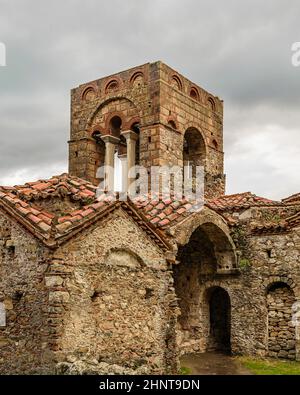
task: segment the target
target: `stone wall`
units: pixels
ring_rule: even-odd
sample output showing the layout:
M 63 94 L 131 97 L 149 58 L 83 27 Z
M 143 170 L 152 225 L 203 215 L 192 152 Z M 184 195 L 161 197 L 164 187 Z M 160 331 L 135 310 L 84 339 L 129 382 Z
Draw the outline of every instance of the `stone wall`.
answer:
M 49 372 L 51 364 L 51 354 L 48 349 L 49 330 L 47 316 L 48 293 L 44 286 L 44 274 L 47 268 L 49 259 L 49 253 L 37 240 L 1 213 L 0 220 L 0 302 L 4 303 L 6 314 L 6 325 L 0 328 L 0 374 L 19 373 L 25 374 Z
M 95 372 L 101 371 L 102 364 L 116 365 L 130 371 L 156 373 L 177 370 L 177 362 L 174 327 L 176 318 L 176 304 L 172 307 L 175 300 L 172 279 L 163 254 L 143 233 L 127 215 L 120 210 L 104 224 L 63 245 L 57 253 L 70 269 L 70 274 L 61 280 L 62 284 L 58 285 L 57 279 L 50 284 L 50 293 L 63 292 L 60 302 L 65 312 L 61 317 L 63 325 L 58 324 L 56 330 L 58 334 L 56 345 L 56 359 L 69 370 L 83 363 L 88 366 L 92 366 Z M 58 299 L 55 307 L 59 307 Z
M 300 342 L 296 338 L 299 334 L 299 329 L 293 330 L 291 303 L 291 296 L 284 302 L 276 302 L 280 296 L 283 289 L 269 293 L 267 297 L 267 290 L 274 285 L 280 283 L 291 289 L 294 296 L 294 302 L 300 301 L 300 273 L 299 269 L 300 261 L 300 236 L 299 229 L 295 229 L 289 233 L 285 234 L 257 236 L 251 238 L 249 246 L 251 262 L 250 272 L 252 285 L 257 289 L 254 296 L 254 301 L 256 298 L 256 294 L 261 288 L 261 292 L 265 292 L 265 305 L 269 307 L 269 319 L 271 326 L 274 324 L 274 330 L 268 330 L 268 310 L 265 308 L 262 315 L 264 324 L 263 332 L 265 336 L 263 347 L 266 353 L 270 352 L 270 355 L 274 356 L 277 349 L 279 357 L 284 355 L 291 358 L 294 354 L 291 342 L 283 346 L 288 340 L 292 341 L 296 341 L 296 358 L 300 359 Z M 285 329 L 278 335 L 276 319 L 280 317 L 285 319 L 281 324 L 287 325 L 294 334 L 292 339 Z M 292 351 L 286 355 L 287 348 Z M 283 335 L 281 344 L 281 337 Z
M 295 302 L 295 298 L 292 290 L 284 284 L 279 283 L 269 290 L 267 297 L 268 311 L 268 344 L 269 356 L 274 357 L 294 359 L 296 354 L 295 347 L 295 327 L 292 320 L 292 308 Z
M 174 269 L 175 285 L 181 311 L 178 322 L 178 344 L 181 355 L 187 352 L 203 352 L 211 349 L 211 338 L 210 295 L 212 289 L 220 288 L 228 293 L 230 300 L 230 316 L 231 350 L 233 354 L 264 356 L 276 356 L 300 359 L 299 328 L 295 330 L 293 316 L 296 313 L 291 311 L 291 300 L 286 300 L 286 304 L 274 306 L 274 301 L 270 304 L 272 297 L 268 292 L 272 284 L 282 283 L 291 289 L 294 294 L 294 303 L 300 300 L 299 286 L 300 282 L 299 271 L 300 259 L 299 228 L 286 233 L 265 235 L 252 235 L 250 223 L 252 216 L 242 216 L 243 220 L 239 225 L 232 229 L 232 236 L 235 241 L 239 258 L 238 267 L 240 273 L 226 273 L 226 270 L 217 271 L 218 261 L 213 249 L 221 243 L 214 240 L 213 244 L 203 236 L 194 241 L 195 233 L 189 236 L 193 228 L 202 227 L 204 221 L 213 221 L 213 215 L 198 214 L 175 232 L 175 236 L 184 245 L 183 254 L 178 254 L 178 264 Z M 279 315 L 283 326 L 283 330 L 277 331 Z M 271 313 L 274 330 L 270 331 L 270 310 L 268 306 L 272 309 Z M 221 227 L 221 222 L 214 222 Z

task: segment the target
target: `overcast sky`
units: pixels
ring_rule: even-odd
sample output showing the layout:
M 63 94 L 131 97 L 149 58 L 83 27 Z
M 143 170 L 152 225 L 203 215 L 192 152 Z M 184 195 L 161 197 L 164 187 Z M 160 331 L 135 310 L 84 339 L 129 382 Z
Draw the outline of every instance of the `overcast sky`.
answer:
M 291 44 L 300 40 L 300 0 L 242 0 L 211 1 L 191 0 L 55 0 L 47 1 L 25 0 L 0 0 L 0 42 L 5 43 L 7 50 L 7 67 L 0 67 L 0 184 L 14 184 L 46 177 L 67 171 L 67 141 L 69 137 L 69 90 L 79 84 L 150 61 L 162 60 L 201 86 L 224 99 L 225 111 L 224 129 L 225 147 L 225 168 L 227 176 L 227 193 L 250 191 L 277 200 L 300 191 L 300 67 L 293 67 L 291 61 Z

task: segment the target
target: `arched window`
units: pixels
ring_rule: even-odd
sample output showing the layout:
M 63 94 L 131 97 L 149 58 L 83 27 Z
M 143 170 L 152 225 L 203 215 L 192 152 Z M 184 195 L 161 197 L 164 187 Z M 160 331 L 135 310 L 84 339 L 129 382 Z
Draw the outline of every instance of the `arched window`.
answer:
M 173 75 L 171 79 L 171 86 L 178 90 L 182 91 L 182 84 L 181 80 L 177 75 Z
M 169 119 L 168 124 L 172 129 L 177 129 L 177 127 L 175 121 L 171 120 L 170 121 Z
M 106 93 L 110 93 L 114 92 L 119 89 L 119 84 L 117 80 L 113 80 L 109 82 L 106 87 L 105 92 Z
M 197 89 L 195 88 L 191 88 L 190 93 L 190 97 L 195 100 L 199 101 L 199 94 Z
M 213 98 L 209 97 L 207 103 L 208 103 L 208 107 L 209 107 L 211 111 L 215 111 L 216 107 L 215 104 L 215 100 L 214 102 Z
M 116 116 L 114 116 L 110 121 L 109 126 L 111 134 L 115 137 L 118 137 L 119 139 L 120 135 L 122 126 L 122 121 L 120 117 Z
M 83 93 L 82 98 L 83 100 L 90 101 L 94 99 L 95 99 L 96 95 L 96 93 L 93 87 L 88 87 Z
M 189 128 L 185 133 L 184 137 L 183 150 L 183 158 L 184 166 L 194 167 L 197 166 L 201 166 L 205 167 L 206 151 L 205 143 L 203 138 L 200 132 L 195 128 Z
M 137 72 L 131 77 L 130 82 L 133 88 L 140 88 L 144 83 L 144 76 L 142 72 Z

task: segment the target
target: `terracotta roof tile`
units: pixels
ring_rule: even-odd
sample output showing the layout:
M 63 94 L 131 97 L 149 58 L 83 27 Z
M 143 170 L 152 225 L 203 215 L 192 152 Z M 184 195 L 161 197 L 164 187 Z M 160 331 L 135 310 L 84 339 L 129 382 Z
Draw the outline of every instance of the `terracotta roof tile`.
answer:
M 285 204 L 291 205 L 295 204 L 299 204 L 300 206 L 300 193 L 298 193 L 293 195 L 292 195 L 284 199 L 282 199 L 282 202 Z
M 292 216 L 286 219 L 286 221 L 288 225 L 289 228 L 292 228 L 300 226 L 300 211 L 298 212 Z
M 54 238 L 58 235 L 69 234 L 74 229 L 79 229 L 82 224 L 91 223 L 97 216 L 106 214 L 115 205 L 116 195 L 102 194 L 97 198 L 97 187 L 88 182 L 65 174 L 48 179 L 13 187 L 0 187 L 0 203 L 7 211 L 13 210 L 17 215 L 36 227 L 37 231 L 42 232 L 45 236 Z M 157 195 L 157 196 L 144 195 L 127 202 L 133 206 L 142 217 L 143 221 L 147 221 L 156 227 L 164 230 L 175 225 L 188 217 L 192 213 L 200 210 L 204 206 L 198 202 L 190 202 L 184 199 L 174 201 L 168 196 Z M 240 194 L 222 196 L 217 199 L 210 200 L 205 204 L 210 208 L 218 212 L 256 206 L 274 206 L 283 205 L 283 203 L 259 197 L 248 192 Z M 54 197 L 59 199 L 68 195 L 72 200 L 80 202 L 81 207 L 77 209 L 70 208 L 70 212 L 52 213 L 39 206 L 39 201 L 46 198 Z
M 217 211 L 224 211 L 234 209 L 236 210 L 241 209 L 258 206 L 275 206 L 282 205 L 282 203 L 261 197 L 255 195 L 250 192 L 237 194 L 229 195 L 225 195 L 220 197 L 216 199 L 209 200 L 207 203 L 208 207 L 209 207 Z

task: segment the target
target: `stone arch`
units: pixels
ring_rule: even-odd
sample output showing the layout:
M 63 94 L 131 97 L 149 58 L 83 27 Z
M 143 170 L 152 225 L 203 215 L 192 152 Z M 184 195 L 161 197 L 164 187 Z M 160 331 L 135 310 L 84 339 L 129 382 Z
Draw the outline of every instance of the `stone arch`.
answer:
M 145 77 L 143 72 L 141 71 L 137 71 L 135 72 L 134 72 L 130 79 L 130 83 L 133 88 L 138 88 L 145 84 Z
M 208 210 L 204 210 L 204 213 L 200 212 L 192 215 L 193 219 L 189 219 L 178 225 L 173 233 L 179 246 L 176 259 L 177 263 L 173 268 L 174 286 L 178 301 L 180 312 L 178 319 L 178 331 L 184 345 L 181 349 L 185 348 L 185 352 L 198 351 L 206 351 L 209 343 L 212 348 L 212 342 L 209 341 L 209 325 L 207 301 L 204 304 L 203 295 L 203 288 L 207 289 L 207 282 L 215 278 L 216 274 L 231 274 L 236 272 L 236 255 L 234 245 L 229 235 L 229 231 L 222 220 Z M 229 291 L 227 296 L 230 298 Z
M 200 101 L 200 97 L 198 89 L 196 87 L 192 87 L 190 90 L 190 97 L 195 100 L 198 101 Z
M 95 132 L 99 132 L 103 137 L 106 133 L 105 132 L 105 130 L 101 125 L 97 124 L 93 126 L 89 132 L 90 136 L 92 137 Z
M 183 148 L 182 152 L 183 158 L 183 162 L 185 166 L 190 166 L 194 167 L 197 166 L 201 166 L 206 167 L 207 149 L 206 142 L 200 130 L 196 127 L 188 127 L 185 132 L 183 138 Z
M 105 91 L 105 94 L 109 94 L 113 93 L 117 91 L 121 88 L 121 84 L 122 84 L 120 79 L 115 77 L 113 78 L 112 78 L 106 83 L 104 91 Z
M 293 306 L 296 301 L 295 295 L 292 288 L 285 282 L 277 281 L 269 284 L 267 288 L 267 307 L 268 329 L 268 355 L 272 357 L 291 359 L 296 359 L 296 331 L 295 324 L 292 320 L 293 316 Z
M 203 207 L 200 211 L 195 213 L 191 215 L 184 221 L 177 225 L 175 225 L 171 231 L 174 236 L 177 243 L 180 246 L 186 245 L 189 241 L 194 231 L 198 228 L 206 224 L 212 225 L 219 230 L 219 235 L 222 235 L 223 242 L 227 245 L 232 254 L 233 263 L 233 267 L 237 266 L 236 248 L 234 243 L 230 235 L 230 231 L 226 222 L 221 216 L 213 211 L 207 207 Z M 215 240 L 216 236 L 213 236 Z
M 94 87 L 92 86 L 87 86 L 89 87 L 85 88 L 83 92 L 82 91 L 81 99 L 84 100 L 90 101 L 96 98 L 96 92 Z
M 211 111 L 216 111 L 216 105 L 215 101 L 212 97 L 208 97 L 207 102 L 207 104 Z
M 105 260 L 106 264 L 113 266 L 119 266 L 128 267 L 134 269 L 138 269 L 145 266 L 145 264 L 142 259 L 138 254 L 127 248 L 111 248 L 107 253 L 105 257 Z
M 109 117 L 107 117 L 105 124 L 105 130 L 107 134 L 111 134 L 112 136 L 120 138 L 120 136 L 124 123 L 124 117 L 123 117 L 121 112 L 116 112 L 114 113 L 109 115 Z
M 174 74 L 172 76 L 171 74 L 170 82 L 171 86 L 180 91 L 184 90 L 183 89 L 183 84 L 181 79 L 178 75 Z
M 99 105 L 97 105 L 93 112 L 91 114 L 87 122 L 87 126 L 86 127 L 88 130 L 92 128 L 95 123 L 95 119 L 96 119 L 98 114 L 102 115 L 103 109 L 111 103 L 121 101 L 127 102 L 129 107 L 135 109 L 136 111 L 136 116 L 137 116 L 141 119 L 142 114 L 140 108 L 129 98 L 125 96 L 121 95 L 120 96 L 116 96 L 108 99 L 104 101 Z M 104 114 L 101 122 L 96 122 L 96 123 L 105 125 L 106 120 L 109 115 L 108 114 L 104 120 Z M 128 120 L 124 118 L 124 127 L 127 127 L 127 122 Z M 133 118 L 131 114 L 130 119 Z M 118 113 L 121 114 L 120 110 Z M 118 111 L 114 111 L 115 113 Z
M 270 288 L 273 284 L 278 283 L 285 283 L 292 289 L 294 293 L 296 298 L 300 298 L 300 293 L 296 284 L 292 278 L 288 275 L 272 275 L 274 276 L 270 276 L 264 281 L 265 295 L 267 295 Z
M 115 190 L 119 191 L 126 189 L 127 143 L 125 137 L 122 133 L 130 130 L 133 122 L 137 120 L 140 122 L 140 117 L 139 110 L 135 104 L 129 99 L 125 97 L 115 97 L 104 101 L 99 105 L 93 113 L 88 121 L 87 134 L 93 137 L 95 130 L 100 132 L 97 137 L 101 137 L 106 136 L 105 141 L 114 144 L 113 158 L 110 158 L 110 162 L 114 164 L 114 175 L 109 178 L 106 173 L 105 180 L 109 179 L 109 189 L 113 184 Z M 89 142 L 92 153 L 89 160 L 90 164 L 103 165 L 105 160 L 105 150 L 98 146 L 101 142 L 100 139 L 94 138 Z M 95 183 L 99 184 L 99 180 L 103 178 L 103 171 L 99 172 L 95 168 Z M 139 149 L 136 154 L 139 155 Z M 112 155 L 111 150 L 109 155 Z

